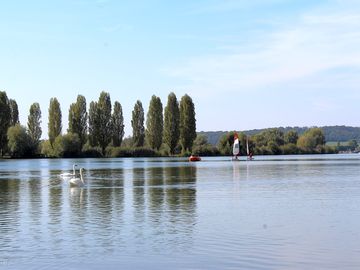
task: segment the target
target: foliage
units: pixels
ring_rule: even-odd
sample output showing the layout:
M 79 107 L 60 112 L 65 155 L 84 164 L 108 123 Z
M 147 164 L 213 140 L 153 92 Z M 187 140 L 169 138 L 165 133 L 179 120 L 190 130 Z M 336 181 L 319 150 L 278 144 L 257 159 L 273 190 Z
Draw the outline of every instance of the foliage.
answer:
M 180 104 L 180 141 L 183 151 L 191 151 L 193 144 L 193 143 L 197 136 L 196 131 L 195 107 L 191 98 L 187 94 L 182 97 Z
M 31 139 L 32 144 L 34 145 L 35 149 L 37 149 L 39 145 L 41 136 L 42 135 L 41 122 L 41 112 L 39 103 L 33 103 L 30 107 L 29 113 L 27 126 L 28 128 L 28 132 Z
M 355 151 L 359 146 L 359 145 L 357 141 L 353 139 L 354 140 L 350 140 L 348 143 L 348 145 L 351 151 Z
M 338 141 L 343 142 L 347 142 L 353 139 L 360 141 L 360 127 L 338 126 L 325 126 L 320 128 L 324 131 L 325 138 L 327 142 L 332 141 L 336 142 Z M 201 132 L 197 133 L 207 136 L 209 143 L 213 145 L 218 145 L 219 141 L 220 141 L 221 137 L 228 133 L 227 131 L 212 131 L 210 132 Z M 305 133 L 310 127 L 279 127 L 278 129 L 285 134 L 285 144 L 287 143 L 286 138 L 286 134 L 290 131 L 295 131 L 299 136 Z M 247 135 L 252 137 L 270 129 L 255 129 L 253 130 L 248 130 L 242 131 Z
M 291 130 L 286 133 L 285 132 L 284 138 L 284 142 L 287 144 L 292 144 L 296 145 L 297 141 L 299 137 L 297 132 L 295 130 Z
M 44 157 L 46 157 L 50 158 L 51 157 L 55 157 L 54 149 L 53 148 L 51 145 L 49 140 L 45 140 L 40 143 L 41 153 Z
M 112 119 L 111 110 L 111 101 L 109 93 L 103 91 L 100 95 L 98 102 L 91 102 L 89 112 L 89 142 L 92 147 L 100 146 L 102 150 L 102 153 L 104 156 L 106 147 L 108 146 L 112 139 L 112 124 L 111 117 Z
M 296 144 L 292 143 L 288 143 L 280 147 L 281 151 L 282 154 L 287 155 L 293 154 L 297 154 L 299 153 L 299 149 L 297 148 Z
M 116 101 L 115 100 L 114 107 L 114 108 L 111 120 L 112 124 L 112 143 L 114 147 L 120 147 L 124 136 L 124 121 L 122 107 L 120 103 Z
M 193 147 L 192 150 L 192 154 L 196 155 L 205 156 L 216 156 L 220 154 L 220 151 L 214 146 L 208 143 L 207 137 L 203 135 L 198 135 L 194 141 Z
M 89 144 L 89 142 L 88 142 L 83 146 L 81 155 L 82 157 L 95 158 L 103 157 L 102 153 L 102 149 L 99 147 L 94 147 Z
M 218 144 L 218 149 L 222 155 L 232 155 L 232 147 L 234 143 L 234 136 L 235 132 L 230 132 L 222 136 Z
M 54 156 L 59 157 L 75 157 L 80 155 L 81 147 L 81 143 L 78 134 L 72 133 L 67 133 L 69 134 L 61 135 L 57 136 L 54 143 Z
M 136 103 L 132 112 L 132 119 L 131 123 L 133 131 L 133 146 L 138 147 L 142 147 L 144 144 L 145 137 L 144 118 L 144 112 L 141 101 L 138 100 Z
M 103 155 L 104 153 L 105 155 L 105 150 L 111 141 L 112 137 L 111 116 L 111 103 L 110 94 L 103 91 L 100 95 L 97 105 L 98 128 L 97 133 L 98 137 L 97 138 L 98 145 L 101 147 Z
M 149 146 L 153 149 L 159 150 L 161 146 L 163 139 L 163 106 L 160 98 L 153 95 L 150 102 L 149 109 L 147 114 L 146 127 L 146 139 Z
M 134 148 L 126 147 L 113 147 L 108 150 L 109 152 L 109 156 L 114 157 L 154 157 L 159 156 L 158 152 L 150 148 L 144 147 L 138 147 Z
M 13 125 L 19 124 L 19 115 L 18 106 L 16 101 L 12 99 L 9 100 L 10 112 L 11 117 L 10 122 L 10 126 L 15 126 Z
M 312 128 L 307 131 L 302 135 L 298 138 L 297 144 L 298 148 L 300 148 L 303 153 L 321 153 L 323 152 L 323 148 L 325 145 L 325 138 L 323 130 L 319 128 Z
M 68 132 L 78 134 L 78 136 L 80 140 L 81 147 L 85 144 L 86 140 L 88 125 L 87 127 L 87 122 L 88 116 L 86 106 L 86 99 L 83 95 L 79 95 L 78 94 L 76 103 L 73 103 L 70 105 L 68 118 L 69 122 L 69 125 Z
M 89 142 L 91 147 L 93 147 L 97 146 L 97 141 L 99 129 L 99 120 L 97 112 L 98 110 L 97 102 L 92 101 L 90 104 L 89 113 Z
M 180 133 L 179 124 L 180 126 L 180 118 L 179 105 L 175 93 L 171 92 L 168 97 L 167 106 L 165 107 L 164 122 L 164 142 L 168 145 L 170 150 L 170 154 L 172 155 L 175 153 L 176 147 L 179 141 Z
M 54 144 L 55 138 L 61 134 L 62 126 L 62 117 L 60 105 L 57 99 L 58 98 L 51 98 L 50 102 L 49 111 L 48 133 L 50 143 L 53 148 Z
M 11 111 L 9 101 L 6 92 L 2 91 L 0 91 L 0 153 L 2 157 L 7 147 L 7 131 L 10 125 L 11 121 Z
M 8 142 L 8 148 L 12 157 L 27 157 L 32 155 L 33 149 L 33 144 L 32 144 L 30 136 L 26 133 L 26 128 L 22 126 L 19 124 L 15 124 L 15 125 L 10 127 L 7 132 Z

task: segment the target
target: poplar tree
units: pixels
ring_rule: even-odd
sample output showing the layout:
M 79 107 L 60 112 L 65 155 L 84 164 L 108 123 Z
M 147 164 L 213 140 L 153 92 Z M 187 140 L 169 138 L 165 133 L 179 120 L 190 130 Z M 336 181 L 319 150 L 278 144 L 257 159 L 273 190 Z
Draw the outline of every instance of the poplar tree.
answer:
M 112 142 L 113 146 L 117 147 L 121 146 L 124 134 L 124 121 L 122 108 L 121 104 L 117 101 L 115 101 L 114 106 L 114 108 L 111 120 L 112 124 Z
M 153 149 L 159 150 L 161 146 L 163 137 L 163 106 L 160 98 L 153 95 L 150 102 L 149 109 L 147 114 L 146 127 L 146 139 L 150 147 Z
M 112 137 L 111 122 L 111 103 L 110 94 L 103 91 L 100 95 L 99 100 L 97 104 L 97 113 L 98 121 L 97 136 L 97 140 L 98 144 L 102 149 L 102 153 L 105 154 L 105 150 L 111 141 Z
M 169 146 L 170 150 L 170 154 L 174 154 L 175 153 L 175 149 L 178 143 L 179 139 L 180 132 L 179 129 L 180 120 L 179 111 L 179 105 L 175 93 L 171 92 L 168 97 L 167 106 L 165 107 L 164 122 L 164 142 Z
M 182 98 L 180 102 L 180 141 L 182 148 L 183 151 L 191 151 L 193 144 L 193 143 L 197 136 L 196 131 L 195 106 L 191 98 L 191 97 L 186 94 L 182 97 Z
M 7 143 L 7 131 L 10 126 L 11 120 L 11 111 L 10 107 L 9 100 L 5 91 L 0 91 L 0 153 L 2 157 L 6 149 Z
M 41 112 L 39 103 L 33 103 L 30 107 L 29 113 L 27 126 L 29 135 L 34 146 L 36 149 L 39 144 L 42 133 L 41 124 Z
M 78 136 L 80 141 L 80 145 L 81 149 L 84 144 L 85 144 L 87 132 L 87 120 L 88 116 L 86 106 L 86 99 L 83 95 L 78 95 L 76 103 L 72 103 L 70 106 L 69 111 L 69 117 L 68 115 L 69 125 L 68 132 L 79 135 Z
M 97 146 L 98 142 L 97 143 L 99 125 L 98 122 L 99 122 L 98 118 L 97 107 L 97 102 L 92 101 L 90 104 L 89 113 L 89 142 L 92 147 Z
M 9 100 L 10 112 L 11 117 L 10 122 L 10 126 L 14 126 L 19 123 L 19 117 L 18 106 L 16 101 L 12 99 Z
M 51 98 L 50 102 L 49 111 L 48 133 L 50 143 L 53 149 L 53 144 L 56 138 L 56 137 L 60 135 L 62 130 L 62 117 L 60 105 L 57 99 L 58 98 Z
M 139 147 L 144 145 L 145 134 L 144 121 L 144 112 L 141 101 L 138 100 L 136 103 L 132 112 L 132 120 L 131 122 L 133 130 L 133 144 L 135 147 Z

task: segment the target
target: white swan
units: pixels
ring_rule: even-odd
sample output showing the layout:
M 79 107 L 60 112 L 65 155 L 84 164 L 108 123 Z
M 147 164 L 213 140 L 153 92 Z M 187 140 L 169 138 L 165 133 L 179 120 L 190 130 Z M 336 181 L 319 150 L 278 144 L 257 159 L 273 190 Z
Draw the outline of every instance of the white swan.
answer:
M 75 167 L 79 165 L 75 164 L 73 164 L 73 172 L 71 173 L 63 173 L 59 175 L 61 178 L 68 178 L 75 177 L 76 175 Z
M 83 168 L 80 168 L 80 178 L 73 177 L 75 178 L 70 179 L 69 184 L 70 182 L 70 186 L 83 187 L 85 184 L 82 173 L 83 172 Z

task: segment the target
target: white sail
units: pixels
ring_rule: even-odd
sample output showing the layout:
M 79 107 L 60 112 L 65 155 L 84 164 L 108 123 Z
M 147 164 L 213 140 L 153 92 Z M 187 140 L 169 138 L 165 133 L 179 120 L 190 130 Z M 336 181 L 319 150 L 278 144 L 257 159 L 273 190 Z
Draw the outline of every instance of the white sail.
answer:
M 251 155 L 250 154 L 249 149 L 248 136 L 246 142 L 247 152 L 247 156 Z
M 239 155 L 240 150 L 240 146 L 238 138 L 237 137 L 234 141 L 233 150 L 233 155 L 235 156 Z

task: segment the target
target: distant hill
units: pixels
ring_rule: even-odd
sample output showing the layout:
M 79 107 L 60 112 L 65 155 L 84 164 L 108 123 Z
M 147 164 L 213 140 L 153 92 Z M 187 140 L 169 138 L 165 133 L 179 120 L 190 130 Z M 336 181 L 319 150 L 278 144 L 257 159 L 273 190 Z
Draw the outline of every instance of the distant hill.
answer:
M 324 130 L 325 136 L 327 142 L 346 142 L 350 140 L 354 139 L 360 142 L 360 127 L 340 126 L 324 126 L 319 128 L 321 128 Z M 200 135 L 204 135 L 208 138 L 208 142 L 213 145 L 217 145 L 218 142 L 223 135 L 230 131 L 202 131 L 197 133 Z M 303 134 L 306 130 L 311 127 L 277 127 L 285 133 L 291 130 L 296 130 L 299 135 Z M 255 129 L 251 130 L 239 131 L 251 136 L 262 132 L 271 128 L 266 129 Z

